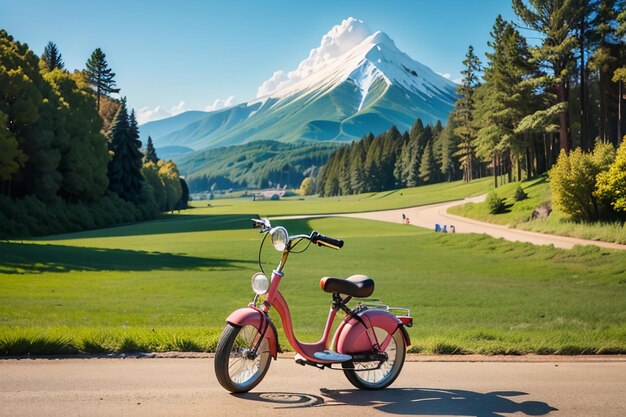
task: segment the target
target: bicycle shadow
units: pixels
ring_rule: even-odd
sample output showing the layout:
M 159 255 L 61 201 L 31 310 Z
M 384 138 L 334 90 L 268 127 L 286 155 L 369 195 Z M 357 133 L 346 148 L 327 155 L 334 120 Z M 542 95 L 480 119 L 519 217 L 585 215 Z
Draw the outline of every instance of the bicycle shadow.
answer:
M 454 389 L 424 388 L 398 388 L 379 391 L 367 391 L 354 389 L 340 390 L 320 389 L 320 395 L 301 393 L 270 392 L 241 394 L 236 396 L 244 399 L 275 404 L 277 408 L 299 408 L 319 406 L 363 406 L 394 415 L 435 416 L 439 415 L 444 416 L 450 415 L 472 417 L 503 417 L 504 414 L 519 413 L 530 416 L 542 416 L 558 409 L 539 401 L 523 401 L 517 402 L 509 398 L 528 395 L 527 393 L 515 391 L 500 391 L 484 393 Z
M 333 390 L 321 389 L 322 395 L 340 403 L 356 406 L 368 406 L 390 414 L 401 415 L 448 415 L 480 417 L 500 417 L 504 414 L 521 413 L 531 416 L 541 416 L 557 409 L 544 402 L 536 401 L 523 401 L 517 402 L 509 398 L 527 395 L 527 393 L 515 391 L 500 391 L 484 393 L 455 389 L 425 388 L 399 388 L 380 391 L 346 390 Z

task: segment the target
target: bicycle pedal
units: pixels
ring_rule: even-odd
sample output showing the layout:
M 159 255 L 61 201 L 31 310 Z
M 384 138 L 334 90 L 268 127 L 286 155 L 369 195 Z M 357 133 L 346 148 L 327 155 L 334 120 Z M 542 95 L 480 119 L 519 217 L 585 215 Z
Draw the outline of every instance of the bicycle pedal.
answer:
M 296 354 L 294 358 L 295 362 L 300 365 L 305 366 L 307 363 L 306 359 L 303 358 L 300 354 Z

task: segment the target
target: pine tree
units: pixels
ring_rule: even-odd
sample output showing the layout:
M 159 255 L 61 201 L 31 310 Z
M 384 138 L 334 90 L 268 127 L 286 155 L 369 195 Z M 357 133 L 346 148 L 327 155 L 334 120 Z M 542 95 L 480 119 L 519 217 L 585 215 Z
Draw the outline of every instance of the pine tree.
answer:
M 141 141 L 139 139 L 140 137 L 138 123 L 136 117 L 136 115 L 134 109 L 132 109 L 129 118 L 129 131 L 130 135 L 134 142 L 132 143 L 140 150 L 142 145 Z
M 474 140 L 476 136 L 476 131 L 474 123 L 474 117 L 475 101 L 474 96 L 476 88 L 479 85 L 478 74 L 481 70 L 481 63 L 478 57 L 474 53 L 474 48 L 470 45 L 464 61 L 463 60 L 464 70 L 462 71 L 463 79 L 462 83 L 457 90 L 460 97 L 455 104 L 455 108 L 450 117 L 454 119 L 455 128 L 453 133 L 459 137 L 458 150 L 459 159 L 463 173 L 463 177 L 464 181 L 468 182 L 472 180 L 474 176 Z
M 364 148 L 362 143 L 363 141 L 355 142 L 355 146 L 351 155 L 350 171 L 351 187 L 355 194 L 359 194 L 363 192 L 365 188 L 365 176 L 364 172 L 365 154 Z
M 85 73 L 92 87 L 96 92 L 96 99 L 98 111 L 100 108 L 100 100 L 101 96 L 119 92 L 120 90 L 115 87 L 116 83 L 114 79 L 115 75 L 108 66 L 105 53 L 98 47 L 91 55 L 86 64 Z
M 530 94 L 529 88 L 522 83 L 530 72 L 529 55 L 525 40 L 513 26 L 498 16 L 491 33 L 492 39 L 488 44 L 494 50 L 486 54 L 488 59 L 484 77 L 485 83 L 478 88 L 476 95 L 475 119 L 478 131 L 476 141 L 476 154 L 484 160 L 491 162 L 495 185 L 498 185 L 498 176 L 507 172 L 511 181 L 513 160 L 520 166 L 521 160 L 525 155 L 527 146 L 524 142 L 522 134 L 514 131 L 524 115 Z
M 457 150 L 456 147 L 455 135 L 453 133 L 455 127 L 453 119 L 451 117 L 437 136 L 436 148 L 434 145 L 433 150 L 435 153 L 435 159 L 438 165 L 439 173 L 439 177 L 443 181 L 452 181 L 457 179 L 457 172 L 455 167 L 459 165 L 455 155 Z
M 57 47 L 54 43 L 50 41 L 46 46 L 43 53 L 41 57 L 47 71 L 52 71 L 56 69 L 64 70 L 64 63 L 62 59 L 62 56 Z
M 143 184 L 143 177 L 141 172 L 143 156 L 140 151 L 141 142 L 137 140 L 138 136 L 137 123 L 133 112 L 129 118 L 126 106 L 126 100 L 123 99 L 110 132 L 110 148 L 113 153 L 113 157 L 109 163 L 109 188 L 125 200 L 135 203 L 139 203 Z
M 188 205 L 190 197 L 189 194 L 190 194 L 188 185 L 184 178 L 180 177 L 179 178 L 182 193 L 181 196 L 180 200 L 176 208 L 176 209 L 180 210 L 181 209 L 185 209 L 189 208 L 189 205 Z
M 427 184 L 435 181 L 435 176 L 434 178 L 435 173 L 434 169 L 435 167 L 435 163 L 432 150 L 432 142 L 429 141 L 426 145 L 423 153 L 421 159 L 419 173 L 419 177 L 422 183 Z
M 421 119 L 418 118 L 413 125 L 410 131 L 409 137 L 410 139 L 407 146 L 403 151 L 402 158 L 405 171 L 404 178 L 407 187 L 416 187 L 419 183 L 419 168 L 421 149 L 421 142 L 423 139 L 425 128 Z
M 147 141 L 147 145 L 146 149 L 145 158 L 144 162 L 147 163 L 147 162 L 151 162 L 156 165 L 158 163 L 159 159 L 156 153 L 151 137 L 149 136 Z
M 567 152 L 572 148 L 568 107 L 569 103 L 569 82 L 568 69 L 573 59 L 573 51 L 577 44 L 577 39 L 575 35 L 576 24 L 580 11 L 577 5 L 578 0 L 528 0 L 529 5 L 525 4 L 523 0 L 513 0 L 513 7 L 516 14 L 527 24 L 541 35 L 542 42 L 540 46 L 532 49 L 534 60 L 540 63 L 544 73 L 539 80 L 545 83 L 546 87 L 554 89 L 556 93 L 556 101 L 547 108 L 539 111 L 548 116 L 555 114 L 559 116 L 559 147 Z
M 626 0 L 602 0 L 598 6 L 591 21 L 591 27 L 589 34 L 591 46 L 596 48 L 589 62 L 590 68 L 596 71 L 599 79 L 599 137 L 606 142 L 612 142 L 615 146 L 621 139 L 621 124 L 620 117 L 623 110 L 618 108 L 621 103 L 619 77 L 616 82 L 612 80 L 618 68 L 626 65 L 626 44 L 624 40 L 624 30 L 620 28 L 620 17 L 625 20 Z
M 588 62 L 587 58 L 592 43 L 595 36 L 592 29 L 594 25 L 593 11 L 597 10 L 603 0 L 580 0 L 580 11 L 578 19 L 577 33 L 578 39 L 578 57 L 579 61 L 578 68 L 579 74 L 578 78 L 579 82 L 580 120 L 580 146 L 586 150 L 591 146 L 590 129 L 590 124 L 591 108 L 589 100 L 588 67 Z
M 405 131 L 397 148 L 396 152 L 396 156 L 393 174 L 395 179 L 395 187 L 400 188 L 406 187 L 407 176 L 409 155 L 409 146 L 410 138 L 409 133 Z

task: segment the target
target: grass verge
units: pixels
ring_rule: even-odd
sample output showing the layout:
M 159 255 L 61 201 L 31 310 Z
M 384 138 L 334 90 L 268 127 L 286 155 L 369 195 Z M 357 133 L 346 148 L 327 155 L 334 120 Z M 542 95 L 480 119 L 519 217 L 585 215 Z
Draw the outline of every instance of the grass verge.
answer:
M 522 182 L 521 186 L 530 198 L 520 201 L 515 201 L 514 196 L 518 183 L 511 183 L 500 187 L 494 191 L 499 197 L 505 198 L 508 208 L 505 213 L 497 214 L 490 214 L 487 203 L 470 203 L 448 209 L 449 213 L 486 222 L 504 225 L 519 229 L 544 233 L 593 240 L 626 244 L 626 224 L 619 222 L 574 222 L 555 208 L 547 219 L 531 219 L 532 212 L 541 205 L 550 202 L 551 198 L 550 187 L 546 177 L 536 179 Z

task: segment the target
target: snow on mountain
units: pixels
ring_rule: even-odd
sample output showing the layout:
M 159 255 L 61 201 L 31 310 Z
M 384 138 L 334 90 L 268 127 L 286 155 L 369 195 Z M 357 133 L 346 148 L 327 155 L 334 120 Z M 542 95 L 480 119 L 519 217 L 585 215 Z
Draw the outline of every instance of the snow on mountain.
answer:
M 251 142 L 255 140 L 277 140 L 285 142 L 304 140 L 355 140 L 370 132 L 377 134 L 395 124 L 401 130 L 408 130 L 418 116 L 426 123 L 445 122 L 456 98 L 456 85 L 400 51 L 389 36 L 379 31 L 373 33 L 364 22 L 351 17 L 334 27 L 322 37 L 319 47 L 311 50 L 308 56 L 291 72 L 277 71 L 259 87 L 256 100 L 213 112 L 157 140 L 160 145 L 188 146 L 195 149 Z
M 445 91 L 456 86 L 424 65 L 415 61 L 398 49 L 393 41 L 382 31 L 371 33 L 362 21 L 350 17 L 324 35 L 320 46 L 310 52 L 309 57 L 301 62 L 297 69 L 285 75 L 282 71 L 278 71 L 260 87 L 257 96 L 266 96 L 284 98 L 290 95 L 327 87 L 331 88 L 350 78 L 361 87 L 371 85 L 375 79 L 384 79 L 387 84 L 401 86 L 410 91 L 423 93 L 431 96 L 435 94 L 434 89 Z M 363 95 L 367 95 L 367 89 L 361 89 Z
M 343 20 L 341 24 L 333 27 L 327 34 L 323 35 L 320 46 L 311 50 L 308 57 L 301 62 L 296 69 L 286 74 L 281 70 L 275 72 L 272 77 L 264 82 L 258 89 L 257 97 L 272 96 L 275 92 L 286 89 L 291 86 L 311 77 L 316 75 L 335 59 L 344 55 L 372 34 L 371 30 L 367 26 L 364 22 L 352 17 Z

